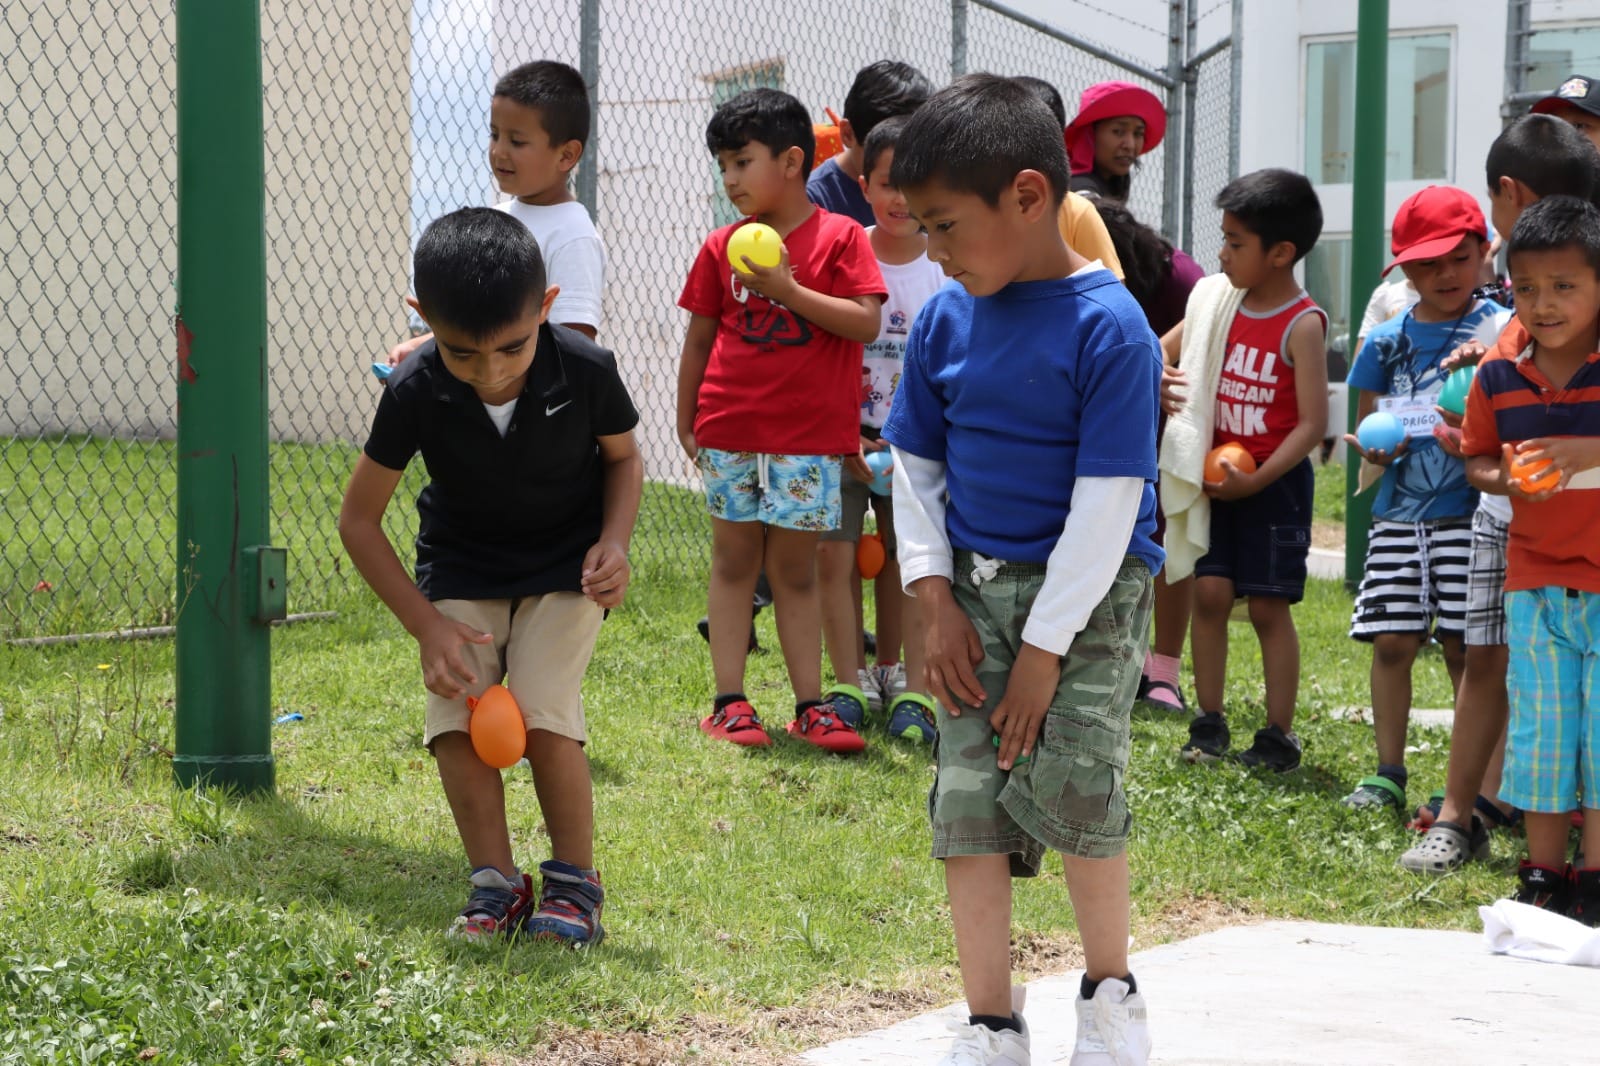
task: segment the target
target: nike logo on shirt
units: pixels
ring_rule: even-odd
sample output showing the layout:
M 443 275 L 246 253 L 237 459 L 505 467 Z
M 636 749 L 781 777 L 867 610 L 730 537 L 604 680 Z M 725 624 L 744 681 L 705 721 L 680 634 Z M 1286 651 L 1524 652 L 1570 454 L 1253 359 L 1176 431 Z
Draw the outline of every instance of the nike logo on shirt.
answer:
M 570 399 L 554 406 L 547 405 L 545 412 L 546 416 L 550 416 L 567 406 L 572 402 Z

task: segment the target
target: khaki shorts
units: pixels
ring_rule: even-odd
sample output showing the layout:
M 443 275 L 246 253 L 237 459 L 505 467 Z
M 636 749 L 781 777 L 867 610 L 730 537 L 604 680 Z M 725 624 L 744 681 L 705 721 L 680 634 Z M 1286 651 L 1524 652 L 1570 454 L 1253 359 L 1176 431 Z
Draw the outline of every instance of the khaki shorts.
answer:
M 952 717 L 942 704 L 938 707 L 937 774 L 929 799 L 934 857 L 1009 854 L 1013 877 L 1036 876 L 1046 848 L 1084 859 L 1112 857 L 1122 853 L 1131 822 L 1122 783 L 1130 752 L 1130 714 L 1142 668 L 1153 603 L 1151 576 L 1144 562 L 1128 556 L 1109 590 L 1063 659 L 1060 682 L 1030 758 L 1007 772 L 999 769 L 990 717 L 1002 698 L 1028 614 L 1045 578 L 1043 564 L 1003 564 L 996 574 L 975 587 L 971 552 L 956 552 L 953 588 L 957 604 L 974 624 L 986 655 L 975 672 L 988 698 L 983 708 Z
M 518 703 L 528 730 L 542 730 L 583 742 L 588 739 L 580 689 L 604 615 L 603 609 L 578 592 L 561 592 L 515 599 L 435 601 L 434 606 L 448 618 L 494 636 L 493 644 L 464 644 L 462 651 L 478 680 L 473 696 L 502 679 Z M 467 731 L 470 715 L 464 699 L 446 699 L 430 691 L 426 706 L 424 739 L 429 749 L 441 733 Z

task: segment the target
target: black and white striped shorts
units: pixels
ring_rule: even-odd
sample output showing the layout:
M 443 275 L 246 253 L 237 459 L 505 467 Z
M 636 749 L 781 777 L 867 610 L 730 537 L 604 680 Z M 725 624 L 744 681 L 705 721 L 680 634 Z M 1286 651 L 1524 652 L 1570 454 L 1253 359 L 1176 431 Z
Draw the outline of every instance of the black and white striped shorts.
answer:
M 1414 633 L 1425 636 L 1462 636 L 1466 623 L 1468 580 L 1473 541 L 1471 521 L 1464 518 L 1412 523 L 1375 521 L 1370 533 L 1365 566 L 1352 617 L 1350 637 L 1367 641 L 1382 633 Z
M 1472 518 L 1473 537 L 1468 582 L 1465 643 L 1470 646 L 1507 645 L 1507 619 L 1504 602 L 1505 568 L 1509 528 L 1508 524 L 1479 509 Z

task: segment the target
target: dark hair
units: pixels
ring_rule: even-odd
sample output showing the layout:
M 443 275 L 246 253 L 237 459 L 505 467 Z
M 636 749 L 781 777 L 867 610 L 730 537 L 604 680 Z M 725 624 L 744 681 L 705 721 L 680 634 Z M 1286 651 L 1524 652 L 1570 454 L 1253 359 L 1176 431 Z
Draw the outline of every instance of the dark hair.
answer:
M 512 322 L 527 311 L 530 301 L 542 298 L 546 290 L 546 268 L 537 241 L 522 223 L 501 210 L 489 208 L 463 208 L 434 220 L 423 232 L 414 255 L 414 289 L 424 317 L 434 324 L 445 323 L 479 339 Z
M 767 88 L 755 88 L 741 92 L 717 108 L 706 128 L 706 143 L 711 152 L 736 151 L 753 142 L 763 144 L 775 155 L 794 147 L 803 148 L 803 174 L 809 174 L 815 154 L 815 137 L 810 116 L 798 99 L 783 91 Z
M 1148 307 L 1172 273 L 1173 246 L 1157 232 L 1139 222 L 1123 204 L 1098 196 L 1089 196 L 1105 225 L 1125 275 L 1124 283 L 1141 307 Z
M 1022 75 L 1014 79 L 1032 91 L 1050 110 L 1064 130 L 1067 123 L 1067 119 L 1064 101 L 1058 89 L 1048 81 L 1034 76 Z
M 849 121 L 858 143 L 862 144 L 879 123 L 889 118 L 914 113 L 934 92 L 932 84 L 919 70 L 903 62 L 880 60 L 860 69 L 844 101 L 843 117 Z
M 1596 274 L 1600 277 L 1600 209 L 1588 200 L 1568 195 L 1555 195 L 1542 198 L 1522 212 L 1513 228 L 1508 244 L 1508 261 L 1524 253 L 1553 251 L 1570 248 L 1580 251 Z
M 914 188 L 936 180 L 956 191 L 977 195 L 992 207 L 998 204 L 1001 192 L 1022 170 L 1037 170 L 1048 179 L 1056 205 L 1066 193 L 1070 176 L 1061 127 L 1035 93 L 1015 79 L 981 72 L 964 76 L 934 95 L 914 114 L 902 132 L 891 172 L 891 183 L 902 188 Z
M 1492 144 L 1486 158 L 1486 176 L 1489 190 L 1497 190 L 1501 177 L 1509 177 L 1524 184 L 1537 196 L 1544 197 L 1557 195 L 1574 196 L 1600 204 L 1600 156 L 1592 142 L 1571 124 L 1547 114 L 1531 114 L 1523 117 L 1502 131 Z
M 521 65 L 508 72 L 496 82 L 493 94 L 539 112 L 541 124 L 554 146 L 575 140 L 586 146 L 591 130 L 591 107 L 589 93 L 580 73 L 570 65 L 548 60 L 542 60 Z
M 903 115 L 889 118 L 878 124 L 863 142 L 863 175 L 869 179 L 882 155 L 896 148 L 910 117 Z
M 1323 225 L 1323 215 L 1319 200 L 1310 182 L 1303 174 L 1283 169 L 1264 169 L 1242 176 L 1229 183 L 1216 197 L 1215 206 L 1237 217 L 1246 228 L 1260 239 L 1264 250 L 1286 240 L 1295 247 L 1295 263 L 1305 257 L 1318 241 Z

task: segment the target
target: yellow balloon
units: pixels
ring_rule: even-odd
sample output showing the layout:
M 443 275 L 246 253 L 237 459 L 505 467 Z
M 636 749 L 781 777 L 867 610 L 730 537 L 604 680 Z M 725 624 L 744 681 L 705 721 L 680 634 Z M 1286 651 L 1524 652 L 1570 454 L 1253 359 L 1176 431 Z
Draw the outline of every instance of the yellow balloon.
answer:
M 766 268 L 778 266 L 781 255 L 781 238 L 775 229 L 763 223 L 754 222 L 741 225 L 730 236 L 727 253 L 730 264 L 734 269 L 742 273 L 749 273 L 742 260 L 746 258 L 757 265 Z

